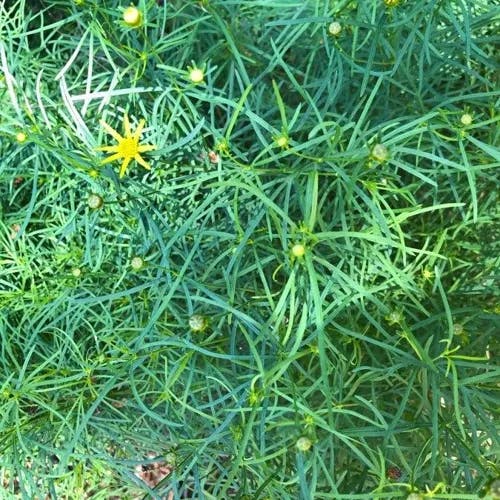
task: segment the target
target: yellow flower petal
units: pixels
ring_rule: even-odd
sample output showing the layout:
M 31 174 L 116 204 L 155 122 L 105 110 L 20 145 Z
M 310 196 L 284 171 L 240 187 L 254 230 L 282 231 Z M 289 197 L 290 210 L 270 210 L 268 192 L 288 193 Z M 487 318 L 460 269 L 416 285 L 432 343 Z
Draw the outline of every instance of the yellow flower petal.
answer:
M 112 152 L 116 152 L 119 150 L 119 146 L 117 145 L 113 146 L 103 146 L 95 148 L 96 151 Z
M 136 130 L 133 137 L 138 142 L 143 129 L 145 124 L 145 120 L 143 119 L 142 118 L 139 122 Z
M 139 153 L 145 152 L 152 151 L 157 149 L 155 145 L 139 145 L 137 149 Z
M 134 156 L 134 159 L 147 170 L 151 170 L 151 168 L 149 164 L 138 154 Z
M 132 133 L 131 134 L 130 122 L 127 114 L 124 114 L 123 119 L 123 124 L 125 133 L 125 137 L 131 137 Z
M 131 161 L 131 159 L 130 157 L 126 157 L 124 160 L 120 169 L 119 177 L 122 178 L 124 175 L 126 171 L 127 167 Z
M 122 155 L 119 153 L 117 153 L 101 161 L 101 165 L 103 165 L 112 162 L 121 158 L 122 158 Z
M 101 119 L 99 122 L 104 129 L 118 142 L 122 141 L 123 137 L 116 131 L 103 120 Z

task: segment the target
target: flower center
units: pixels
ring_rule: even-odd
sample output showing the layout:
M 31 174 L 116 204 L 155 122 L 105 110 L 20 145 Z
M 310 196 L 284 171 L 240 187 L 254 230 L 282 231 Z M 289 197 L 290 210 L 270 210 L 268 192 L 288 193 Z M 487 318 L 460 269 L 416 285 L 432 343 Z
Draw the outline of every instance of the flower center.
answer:
M 125 138 L 120 141 L 119 147 L 120 145 L 120 154 L 124 157 L 134 157 L 137 153 L 138 155 L 138 145 L 136 140 L 132 138 Z

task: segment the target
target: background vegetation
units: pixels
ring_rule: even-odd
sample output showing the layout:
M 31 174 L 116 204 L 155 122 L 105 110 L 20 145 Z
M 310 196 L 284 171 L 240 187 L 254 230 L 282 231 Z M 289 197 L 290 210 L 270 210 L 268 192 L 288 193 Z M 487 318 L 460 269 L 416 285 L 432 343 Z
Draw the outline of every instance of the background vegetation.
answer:
M 148 498 L 267 499 L 498 498 L 498 367 L 499 291 L 498 142 L 498 3 L 486 0 L 422 0 L 392 1 L 266 0 L 138 1 L 142 19 L 138 26 L 127 26 L 122 15 L 128 4 L 112 0 L 2 1 L 0 7 L 0 471 L 4 498 Z M 143 117 L 147 124 L 140 142 L 158 147 L 145 155 L 151 172 L 132 162 L 124 178 L 118 178 L 119 162 L 100 165 L 105 156 L 95 148 L 115 143 L 98 122 L 103 118 L 121 134 L 124 113 L 135 127 Z M 202 83 L 189 80 L 193 67 L 204 71 Z

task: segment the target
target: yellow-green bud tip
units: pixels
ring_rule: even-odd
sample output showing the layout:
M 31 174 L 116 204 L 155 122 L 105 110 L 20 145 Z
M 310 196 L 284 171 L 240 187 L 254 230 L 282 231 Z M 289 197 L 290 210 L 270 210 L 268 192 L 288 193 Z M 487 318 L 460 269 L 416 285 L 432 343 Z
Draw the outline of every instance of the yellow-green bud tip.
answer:
M 103 198 L 97 194 L 93 193 L 89 197 L 87 202 L 89 207 L 92 209 L 98 209 L 102 207 L 104 202 Z
M 468 126 L 472 124 L 473 119 L 472 115 L 468 113 L 464 113 L 460 118 L 460 122 L 465 126 Z
M 276 138 L 275 141 L 278 146 L 282 148 L 286 148 L 288 146 L 289 142 L 289 140 L 287 136 L 283 135 Z
M 22 143 L 26 141 L 27 139 L 27 135 L 23 132 L 18 132 L 15 137 L 17 142 Z
M 133 258 L 132 257 L 131 264 L 132 269 L 136 270 L 137 271 L 141 269 L 144 265 L 144 261 L 141 257 L 137 256 Z
M 312 446 L 312 442 L 309 438 L 305 437 L 301 437 L 297 440 L 296 444 L 296 448 L 297 447 L 299 451 L 304 452 L 308 451 Z
M 204 79 L 204 73 L 202 69 L 196 68 L 194 68 L 189 71 L 189 78 L 192 83 L 197 84 L 202 83 Z
M 423 278 L 427 280 L 430 280 L 432 277 L 433 279 L 434 274 L 432 271 L 426 268 L 424 268 L 422 272 Z
M 386 146 L 382 144 L 376 144 L 373 148 L 371 154 L 373 159 L 374 159 L 379 162 L 383 162 L 387 160 L 389 157 L 389 152 Z
M 202 332 L 206 329 L 208 325 L 208 321 L 207 320 L 204 316 L 197 314 L 193 315 L 189 318 L 189 325 L 190 329 L 194 332 Z
M 411 493 L 407 496 L 406 500 L 423 500 L 423 496 L 418 493 Z
M 331 23 L 330 22 L 328 29 L 329 33 L 334 36 L 338 36 L 341 32 L 342 31 L 342 27 L 340 23 L 335 21 Z
M 82 273 L 82 270 L 79 268 L 73 268 L 72 271 L 72 275 L 76 278 L 80 277 Z
M 305 246 L 301 244 L 296 244 L 292 247 L 291 252 L 294 257 L 295 257 L 299 258 L 304 256 L 305 252 Z
M 134 6 L 130 6 L 124 10 L 123 15 L 123 20 L 125 24 L 131 27 L 137 27 L 141 24 L 142 20 L 142 16 L 140 11 Z

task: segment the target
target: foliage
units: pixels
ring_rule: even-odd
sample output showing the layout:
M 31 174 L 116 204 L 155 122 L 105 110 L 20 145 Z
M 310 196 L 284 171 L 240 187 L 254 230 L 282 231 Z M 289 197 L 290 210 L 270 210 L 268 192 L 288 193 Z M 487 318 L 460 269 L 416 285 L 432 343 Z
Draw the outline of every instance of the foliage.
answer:
M 498 7 L 488 0 L 363 1 L 291 0 L 137 1 L 138 15 L 116 0 L 0 1 L 0 336 L 0 467 L 6 498 L 169 498 L 313 499 L 417 498 L 497 498 L 490 483 L 498 476 L 498 368 L 494 365 L 499 324 L 498 103 Z M 144 154 L 151 172 L 132 162 L 121 179 L 119 162 L 100 165 L 106 158 L 97 148 L 113 144 L 99 120 L 120 131 L 124 115 L 129 115 L 133 130 L 145 119 L 141 143 L 157 146 Z M 143 480 L 149 463 L 167 467 L 156 481 Z

